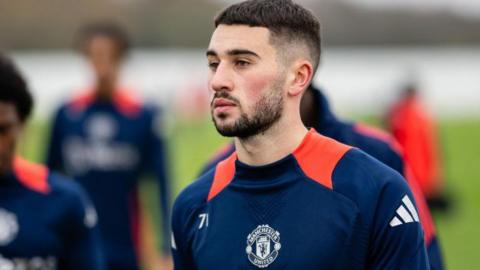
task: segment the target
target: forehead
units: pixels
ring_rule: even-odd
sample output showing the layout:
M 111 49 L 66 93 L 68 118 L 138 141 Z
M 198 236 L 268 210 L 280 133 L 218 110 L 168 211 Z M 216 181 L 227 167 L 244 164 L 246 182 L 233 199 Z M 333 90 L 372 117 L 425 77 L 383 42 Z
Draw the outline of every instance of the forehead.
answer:
M 116 49 L 117 43 L 112 37 L 104 35 L 94 35 L 89 38 L 86 42 L 85 44 L 87 49 L 91 50 L 94 49 L 112 50 Z
M 259 55 L 266 55 L 275 53 L 275 48 L 269 43 L 270 33 L 266 27 L 252 27 L 245 25 L 226 25 L 220 24 L 215 30 L 212 35 L 209 46 L 209 50 L 215 51 L 219 55 L 223 54 L 231 50 L 240 49 L 247 49 L 255 52 Z

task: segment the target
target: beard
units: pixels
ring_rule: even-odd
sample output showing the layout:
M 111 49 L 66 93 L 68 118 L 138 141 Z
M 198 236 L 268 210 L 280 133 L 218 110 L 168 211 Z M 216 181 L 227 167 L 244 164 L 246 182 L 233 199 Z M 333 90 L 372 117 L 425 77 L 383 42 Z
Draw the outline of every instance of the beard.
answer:
M 244 112 L 243 111 L 238 100 L 230 96 L 228 91 L 216 92 L 214 98 L 224 98 L 234 102 L 241 112 L 240 116 L 232 125 L 222 124 L 222 120 L 226 119 L 228 115 L 226 114 L 219 114 L 216 118 L 213 114 L 213 108 L 212 111 L 212 119 L 218 132 L 223 136 L 230 137 L 237 137 L 243 139 L 249 138 L 255 136 L 264 132 L 274 125 L 281 117 L 283 112 L 283 97 L 282 92 L 283 80 L 277 79 L 273 84 L 268 92 L 266 93 L 254 104 L 251 116 Z

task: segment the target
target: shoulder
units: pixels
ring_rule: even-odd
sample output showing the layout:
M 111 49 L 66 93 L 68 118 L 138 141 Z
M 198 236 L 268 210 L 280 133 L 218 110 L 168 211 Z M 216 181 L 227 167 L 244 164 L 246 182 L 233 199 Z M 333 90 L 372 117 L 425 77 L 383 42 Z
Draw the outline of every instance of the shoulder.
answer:
M 175 201 L 173 208 L 174 215 L 189 212 L 206 204 L 208 200 L 208 196 L 213 182 L 215 172 L 215 168 L 213 168 L 207 172 L 193 182 L 184 189 L 178 196 Z
M 356 149 L 351 149 L 344 155 L 335 168 L 332 178 L 333 184 L 333 189 L 337 192 L 349 198 L 357 204 L 362 209 L 370 209 L 382 201 L 386 199 L 394 201 L 401 199 L 405 195 L 411 193 L 407 183 L 399 173 L 367 154 L 360 150 Z
M 83 209 L 90 205 L 90 201 L 87 194 L 81 186 L 77 182 L 70 178 L 55 172 L 50 172 L 48 180 L 51 190 L 51 194 L 61 201 L 71 203 L 67 206 L 79 209 Z
M 215 167 L 208 171 L 183 190 L 177 198 L 174 204 L 173 213 L 173 221 L 183 220 L 196 211 L 203 208 L 208 202 L 212 200 L 233 180 L 235 172 L 235 167 L 236 153 L 232 153 L 228 158 L 218 163 Z
M 146 104 L 143 98 L 135 91 L 128 89 L 123 88 L 117 90 L 113 98 L 114 103 L 119 112 L 125 116 L 130 118 L 145 117 L 150 117 L 155 114 L 154 106 L 150 104 Z
M 77 199 L 81 199 L 86 196 L 84 191 L 82 187 L 76 182 L 72 179 L 68 177 L 53 171 L 49 172 L 48 182 L 52 193 L 64 195 L 70 197 Z
M 353 202 L 364 215 L 370 216 L 375 210 L 380 201 L 384 201 L 384 195 L 388 193 L 392 200 L 397 200 L 410 191 L 403 179 L 397 172 L 360 150 L 338 142 L 314 132 L 310 132 L 300 147 L 293 153 L 304 175 L 335 193 Z
M 401 175 L 381 162 L 362 151 L 358 149 L 341 143 L 333 139 L 321 135 L 311 130 L 306 138 L 293 154 L 295 157 L 303 173 L 309 178 L 338 193 L 341 193 L 355 201 L 365 196 L 378 194 L 381 190 L 383 186 L 392 185 L 397 185 L 404 188 L 406 185 Z
M 398 143 L 393 136 L 381 129 L 374 127 L 361 123 L 354 123 L 352 126 L 352 131 L 356 136 L 359 140 L 359 148 L 361 148 L 360 146 L 365 146 L 366 149 L 374 151 L 376 149 L 382 151 L 389 152 L 394 155 L 400 156 L 402 155 L 402 151 L 401 147 Z
M 207 172 L 216 166 L 218 163 L 227 158 L 234 152 L 235 152 L 235 148 L 234 143 L 230 142 L 220 147 L 216 152 L 210 159 L 208 163 L 203 167 L 201 171 L 201 175 Z
M 46 166 L 29 161 L 17 156 L 14 161 L 14 172 L 21 184 L 26 188 L 34 192 L 52 198 L 58 198 L 60 196 L 63 200 L 68 201 L 82 200 L 85 196 L 85 195 L 81 187 L 71 179 L 51 171 Z
M 82 227 L 93 228 L 97 223 L 97 214 L 86 192 L 77 182 L 70 178 L 54 172 L 50 172 L 48 180 L 51 188 L 51 193 L 52 197 L 55 197 L 58 202 L 59 206 L 63 207 L 67 212 L 67 216 L 71 217 L 71 222 L 75 224 L 81 224 Z
M 358 148 L 400 173 L 403 174 L 404 166 L 403 156 L 401 147 L 391 135 L 384 131 L 374 127 L 359 123 L 351 124 L 351 140 L 350 144 Z
M 94 102 L 95 98 L 94 94 L 92 90 L 83 90 L 78 92 L 71 97 L 61 106 L 59 111 L 67 112 L 72 113 L 80 113 L 87 109 Z
M 376 185 L 391 181 L 388 179 L 397 179 L 402 177 L 398 173 L 378 160 L 358 148 L 351 148 L 339 161 L 335 169 L 333 178 L 336 184 L 339 179 L 344 179 L 339 176 L 352 177 L 352 183 L 359 181 L 365 184 L 368 182 L 373 181 Z
M 83 90 L 78 92 L 72 96 L 63 101 L 63 103 L 58 107 L 56 109 L 53 114 L 53 118 L 56 124 L 69 122 L 79 119 L 88 108 L 93 104 L 94 100 L 94 94 L 90 91 Z

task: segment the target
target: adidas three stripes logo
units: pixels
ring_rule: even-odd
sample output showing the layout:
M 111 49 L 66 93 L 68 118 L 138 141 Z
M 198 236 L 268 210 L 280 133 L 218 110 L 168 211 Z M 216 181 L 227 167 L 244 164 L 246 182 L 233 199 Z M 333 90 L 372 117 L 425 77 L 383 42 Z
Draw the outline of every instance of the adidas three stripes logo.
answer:
M 406 194 L 402 199 L 402 204 L 397 208 L 396 212 L 396 216 L 390 221 L 390 225 L 391 227 L 395 227 L 403 224 L 415 222 L 419 222 L 419 219 L 418 214 L 412 202 Z

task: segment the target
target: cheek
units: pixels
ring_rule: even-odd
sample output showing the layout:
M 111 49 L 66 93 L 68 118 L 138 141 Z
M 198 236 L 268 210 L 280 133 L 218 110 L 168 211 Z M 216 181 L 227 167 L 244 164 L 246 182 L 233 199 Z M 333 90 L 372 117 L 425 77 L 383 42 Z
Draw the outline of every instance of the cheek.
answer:
M 256 101 L 261 97 L 268 91 L 270 91 L 270 87 L 272 83 L 275 79 L 275 75 L 271 74 L 255 74 L 253 75 L 248 77 L 244 82 L 244 86 L 246 97 L 249 101 Z

